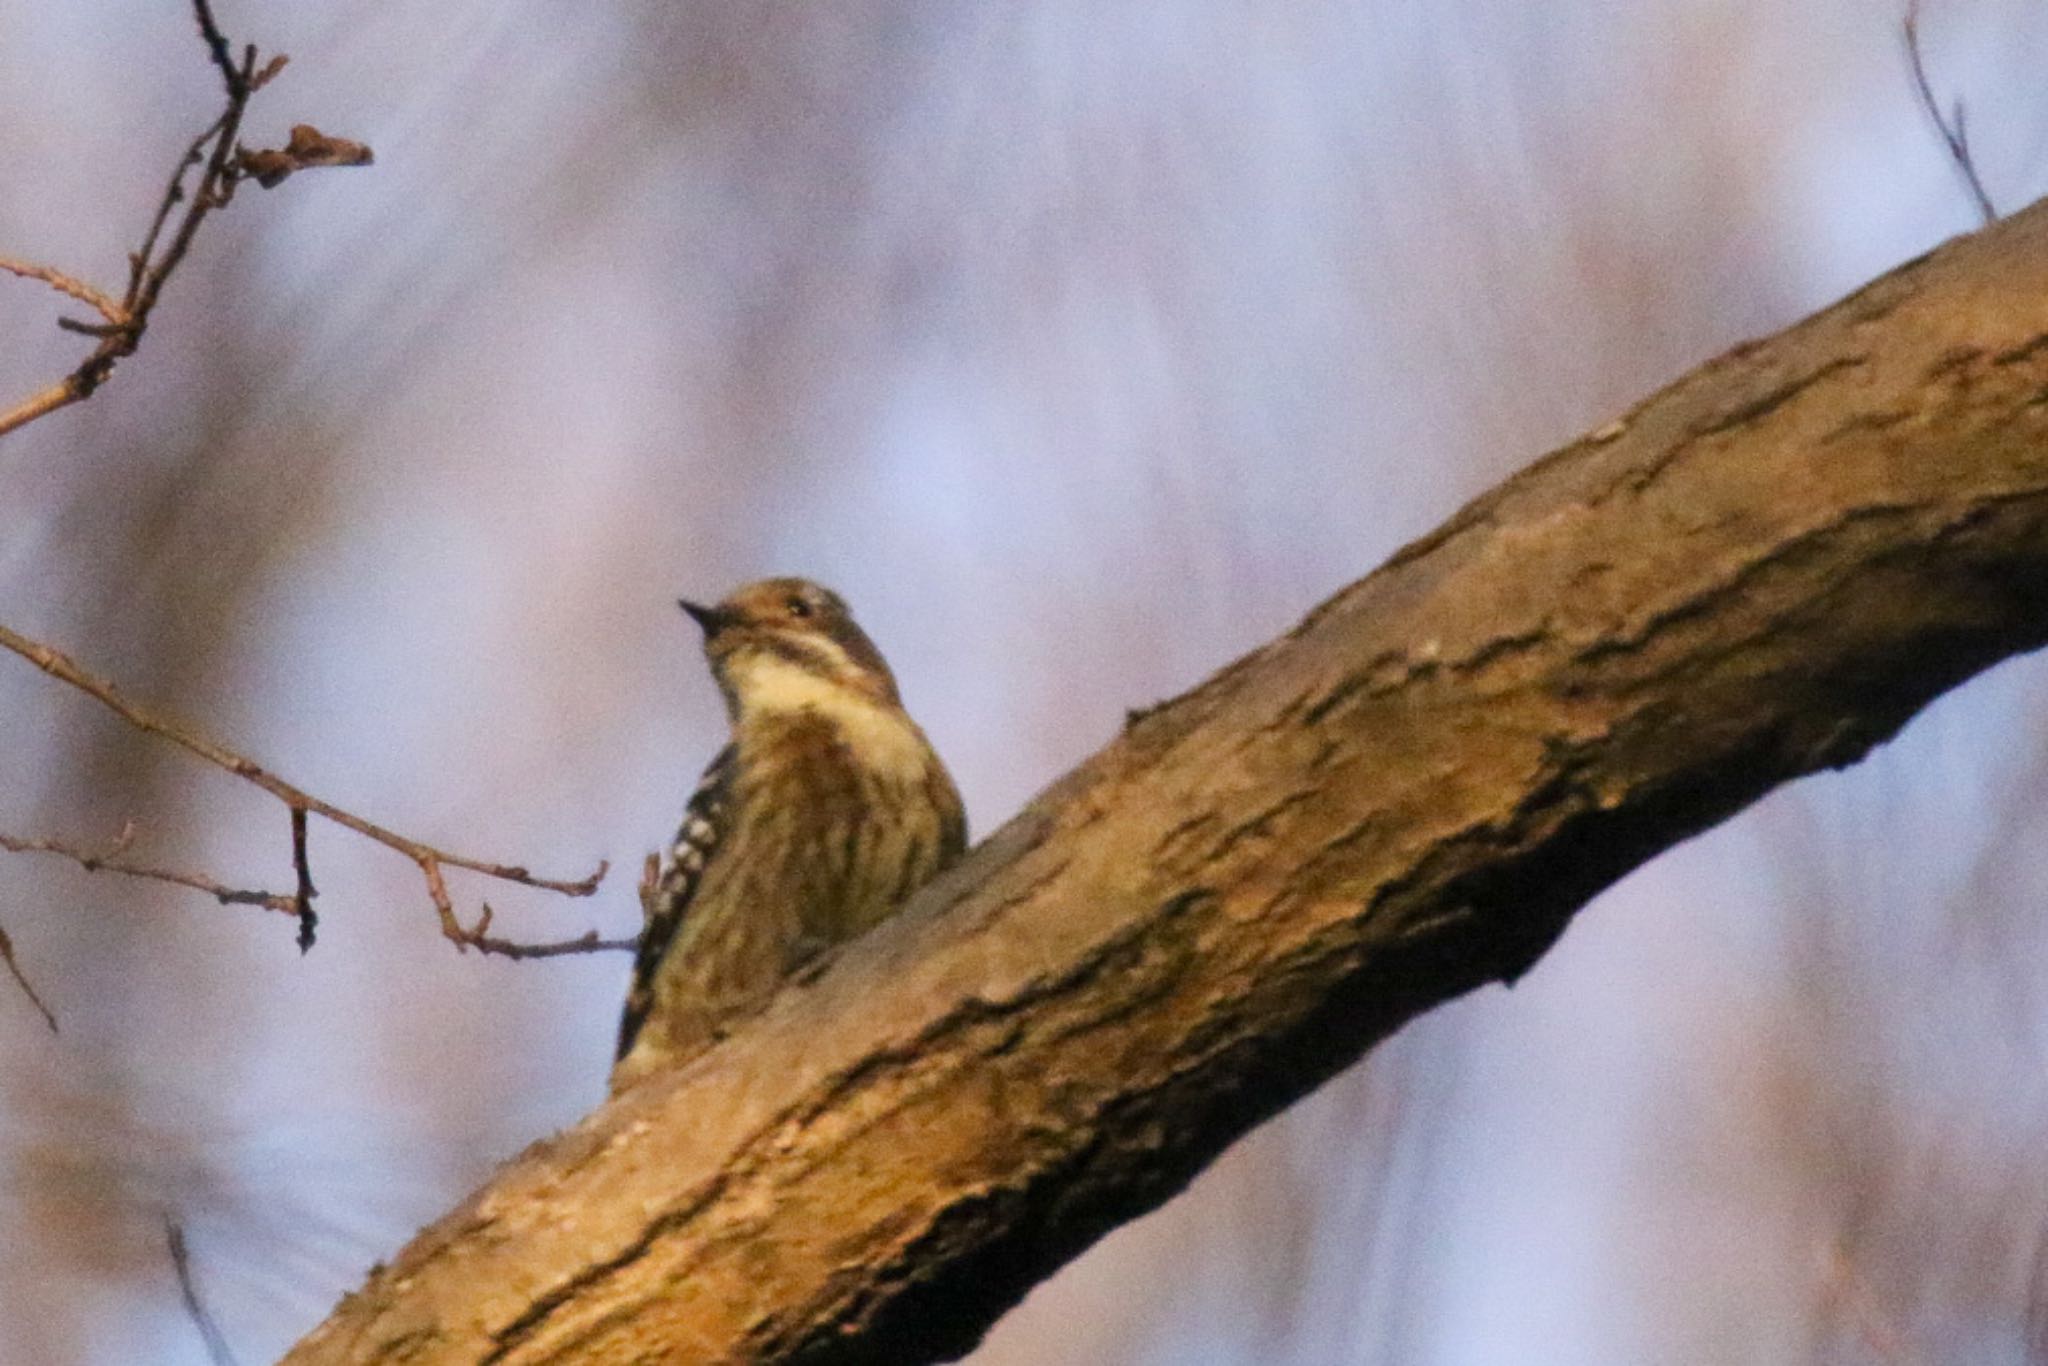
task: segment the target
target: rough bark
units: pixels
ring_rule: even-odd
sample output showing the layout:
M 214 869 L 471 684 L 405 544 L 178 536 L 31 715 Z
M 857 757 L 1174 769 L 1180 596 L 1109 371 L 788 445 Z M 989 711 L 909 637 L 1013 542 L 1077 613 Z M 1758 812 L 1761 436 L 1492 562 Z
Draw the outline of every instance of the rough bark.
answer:
M 1626 871 L 1796 775 L 1853 762 L 1942 690 L 2048 635 L 2048 209 L 2037 208 L 1904 267 L 1786 334 L 1739 347 L 1486 495 L 1273 642 L 1149 715 L 1039 799 L 894 921 L 780 996 L 766 1015 L 676 1075 L 646 1084 L 523 1155 L 376 1273 L 288 1358 L 314 1362 L 921 1362 L 964 1352 L 1021 1293 L 1116 1224 L 1159 1204 L 1228 1143 L 1428 1007 L 1529 969 L 1587 899 Z

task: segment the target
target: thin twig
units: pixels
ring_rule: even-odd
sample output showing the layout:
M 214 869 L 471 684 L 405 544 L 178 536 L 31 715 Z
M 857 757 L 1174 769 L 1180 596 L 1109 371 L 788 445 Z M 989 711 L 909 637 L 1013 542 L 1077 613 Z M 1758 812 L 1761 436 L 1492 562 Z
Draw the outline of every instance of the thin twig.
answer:
M 1953 163 L 1958 169 L 1986 225 L 1996 222 L 1999 216 L 1982 182 L 1968 144 L 1964 107 L 1960 99 L 1955 102 L 1951 115 L 1945 117 L 1933 91 L 1925 68 L 1918 30 L 1920 0 L 1910 0 L 1903 22 L 1904 39 L 1912 76 L 1920 104 L 1942 140 Z
M 236 1360 L 225 1335 L 200 1298 L 191 1265 L 189 1249 L 181 1226 L 166 1213 L 164 1220 L 168 1248 L 185 1311 L 197 1329 L 215 1366 L 236 1366 Z
M 250 90 L 249 80 L 256 54 L 253 46 L 248 49 L 245 69 L 231 85 L 228 105 L 219 120 L 200 180 L 188 207 L 170 241 L 154 264 L 145 272 L 131 302 L 131 313 L 138 319 L 146 319 L 167 279 L 182 261 L 206 214 L 231 202 L 236 184 L 231 157 Z M 182 181 L 184 161 L 173 181 Z M 204 0 L 194 0 L 203 12 Z
M 58 329 L 96 338 L 104 338 L 116 335 L 125 329 L 126 324 L 102 323 L 92 323 L 67 317 L 60 317 L 55 321 Z
M 95 309 L 112 327 L 126 326 L 128 316 L 122 306 L 92 285 L 49 267 L 0 256 L 0 270 L 24 278 L 37 280 L 70 297 Z
M 290 808 L 293 860 L 296 882 L 293 910 L 299 921 L 298 945 L 303 955 L 314 945 L 318 919 L 311 903 L 316 893 L 311 877 L 308 853 L 308 831 L 307 810 L 302 806 L 294 805 Z
M 221 70 L 229 99 L 245 98 L 248 92 L 248 72 L 238 69 L 231 56 L 229 44 L 212 15 L 209 0 L 192 0 L 202 38 L 206 41 L 216 66 Z M 249 53 L 253 59 L 253 47 Z
M 13 260 L 0 260 L 0 269 L 42 281 L 97 309 L 106 320 L 106 327 L 72 325 L 68 328 L 100 338 L 93 352 L 66 376 L 0 413 L 0 436 L 92 395 L 109 376 L 117 362 L 136 351 L 165 283 L 182 262 L 207 214 L 228 204 L 251 163 L 272 168 L 259 180 L 268 187 L 295 170 L 318 165 L 359 165 L 371 162 L 369 148 L 311 131 L 312 142 L 293 134 L 300 151 L 250 153 L 236 139 L 250 97 L 282 69 L 285 59 L 279 54 L 258 69 L 255 45 L 245 46 L 239 63 L 213 15 L 209 0 L 192 0 L 199 31 L 224 82 L 227 100 L 221 113 L 191 143 L 175 165 L 140 248 L 131 253 L 128 285 L 119 303 L 97 289 L 51 269 Z M 203 168 L 189 195 L 185 181 L 193 167 Z
M 238 61 L 207 0 L 191 0 L 200 34 L 225 84 L 224 110 L 192 141 L 175 165 L 140 247 L 131 254 L 128 286 L 121 301 L 49 267 L 0 258 L 0 269 L 42 282 L 100 311 L 106 326 L 62 320 L 68 329 L 100 338 L 94 352 L 65 378 L 0 413 L 0 436 L 93 393 L 120 359 L 135 351 L 168 278 L 182 263 L 206 214 L 229 203 L 240 180 L 251 177 L 267 187 L 306 167 L 370 164 L 370 148 L 299 124 L 283 150 L 250 152 L 236 141 L 248 98 L 284 69 L 282 54 L 259 66 L 256 46 L 246 45 Z M 460 925 L 441 873 L 445 865 L 572 896 L 590 895 L 607 873 L 605 863 L 586 879 L 571 881 L 538 878 L 524 868 L 455 855 L 413 840 L 312 796 L 240 754 L 125 699 L 110 681 L 91 674 L 61 652 L 0 626 L 0 644 L 99 700 L 137 729 L 166 739 L 267 791 L 290 809 L 294 894 L 232 890 L 201 876 L 142 866 L 105 853 L 92 854 L 52 841 L 0 839 L 0 848 L 64 854 L 86 868 L 187 885 L 227 903 L 257 904 L 296 916 L 302 952 L 313 944 L 317 921 L 307 847 L 307 817 L 314 814 L 403 854 L 421 870 L 444 934 L 460 947 L 521 957 L 633 947 L 594 936 L 557 944 L 519 945 L 487 936 L 488 906 L 473 931 Z M 203 168 L 188 195 L 186 179 L 195 166 Z
M 408 857 L 421 871 L 445 936 L 460 947 L 484 947 L 479 930 L 466 930 L 457 918 L 441 872 L 443 867 L 460 868 L 497 879 L 576 897 L 592 895 L 608 872 L 608 862 L 601 862 L 590 876 L 577 880 L 542 878 L 525 868 L 454 854 L 410 838 L 314 796 L 200 732 L 150 710 L 126 698 L 112 682 L 87 670 L 66 654 L 0 624 L 0 646 L 23 657 L 48 674 L 94 698 L 134 728 L 166 740 L 264 790 L 292 810 L 294 826 L 294 867 L 300 878 L 299 894 L 256 902 L 300 916 L 302 940 L 309 932 L 302 910 L 309 910 L 313 894 L 300 827 L 307 814 L 316 815 Z M 628 946 L 593 939 L 582 950 L 559 949 L 555 952 L 592 951 Z M 187 884 L 220 896 L 222 889 L 187 880 Z M 130 871 L 106 862 L 107 871 Z
M 494 912 L 488 903 L 484 903 L 476 925 L 463 933 L 465 942 L 486 954 L 518 959 L 532 959 L 606 951 L 636 951 L 638 939 L 601 939 L 595 929 L 573 939 L 539 943 L 524 943 L 490 936 L 488 932 Z
M 52 1033 L 58 1033 L 58 1022 L 53 1012 L 41 998 L 19 965 L 11 939 L 4 929 L 0 929 L 0 960 L 21 990 L 45 1020 Z
M 66 654 L 0 625 L 0 646 L 22 656 L 48 674 L 92 696 L 138 730 L 161 737 L 265 790 L 289 807 L 300 807 L 390 848 L 423 865 L 431 863 L 478 872 L 488 876 L 573 896 L 589 896 L 601 882 L 608 864 L 585 879 L 561 880 L 537 877 L 527 869 L 449 853 L 397 833 L 357 815 L 331 805 L 264 769 L 261 765 L 194 730 L 151 711 L 123 696 L 112 682 L 91 673 Z
M 0 436 L 88 396 L 90 390 L 80 387 L 84 384 L 75 373 L 0 413 Z
M 13 853 L 42 853 L 67 858 L 89 872 L 105 872 L 132 878 L 169 883 L 205 893 L 224 905 L 251 905 L 293 916 L 299 912 L 294 896 L 260 890 L 231 888 L 202 875 L 152 866 L 126 858 L 124 852 L 133 835 L 132 822 L 110 847 L 96 851 L 65 841 L 44 837 L 21 837 L 0 833 L 0 849 Z
M 130 280 L 124 297 L 131 306 L 139 292 L 143 278 L 153 260 L 157 243 L 176 206 L 185 200 L 184 178 L 190 168 L 204 164 L 207 145 L 220 131 L 230 114 L 224 112 L 193 140 L 174 168 L 140 248 L 130 254 Z

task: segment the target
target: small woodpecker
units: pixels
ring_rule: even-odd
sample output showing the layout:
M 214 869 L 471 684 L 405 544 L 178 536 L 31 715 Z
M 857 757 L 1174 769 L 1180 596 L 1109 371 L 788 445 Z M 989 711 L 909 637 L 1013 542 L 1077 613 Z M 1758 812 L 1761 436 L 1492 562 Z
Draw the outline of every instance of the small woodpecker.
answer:
M 767 1001 L 780 982 L 818 952 L 870 929 L 962 853 L 967 832 L 957 789 L 921 730 L 903 709 L 890 668 L 836 594 L 801 578 L 775 578 L 744 585 L 715 606 L 679 603 L 703 630 L 703 648 L 728 709 L 732 734 L 694 791 L 672 848 L 642 895 L 646 918 L 620 1028 L 612 1091 L 693 1056 Z

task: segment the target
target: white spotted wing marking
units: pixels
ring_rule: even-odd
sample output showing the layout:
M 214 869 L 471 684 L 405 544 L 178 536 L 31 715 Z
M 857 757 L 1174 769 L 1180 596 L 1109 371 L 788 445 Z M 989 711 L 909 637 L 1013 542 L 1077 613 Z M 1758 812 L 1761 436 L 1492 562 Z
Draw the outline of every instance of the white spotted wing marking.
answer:
M 627 996 L 620 1028 L 617 1057 L 626 1056 L 654 1004 L 656 973 L 681 925 L 707 865 L 723 834 L 736 758 L 734 746 L 728 745 L 712 761 L 686 804 L 684 818 L 645 907 L 646 919 L 637 949 L 633 980 Z

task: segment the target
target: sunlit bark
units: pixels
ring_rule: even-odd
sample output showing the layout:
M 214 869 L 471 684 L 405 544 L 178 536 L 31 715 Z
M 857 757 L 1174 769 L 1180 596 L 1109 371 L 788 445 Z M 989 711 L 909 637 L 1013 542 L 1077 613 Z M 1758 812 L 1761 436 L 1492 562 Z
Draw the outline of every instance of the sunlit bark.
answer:
M 1741 347 L 1506 482 L 1272 643 L 1155 711 L 1030 806 L 895 922 L 846 951 L 721 1047 L 524 1154 L 407 1248 L 292 1353 L 291 1362 L 923 1361 L 965 1351 L 1022 1292 L 1109 1229 L 1167 1198 L 1224 1146 L 1428 1007 L 1528 970 L 1588 898 L 1631 868 L 1799 774 L 1855 761 L 1933 697 L 1991 663 L 2048 639 L 2048 209 L 2037 208 L 1913 263 L 1778 337 Z

